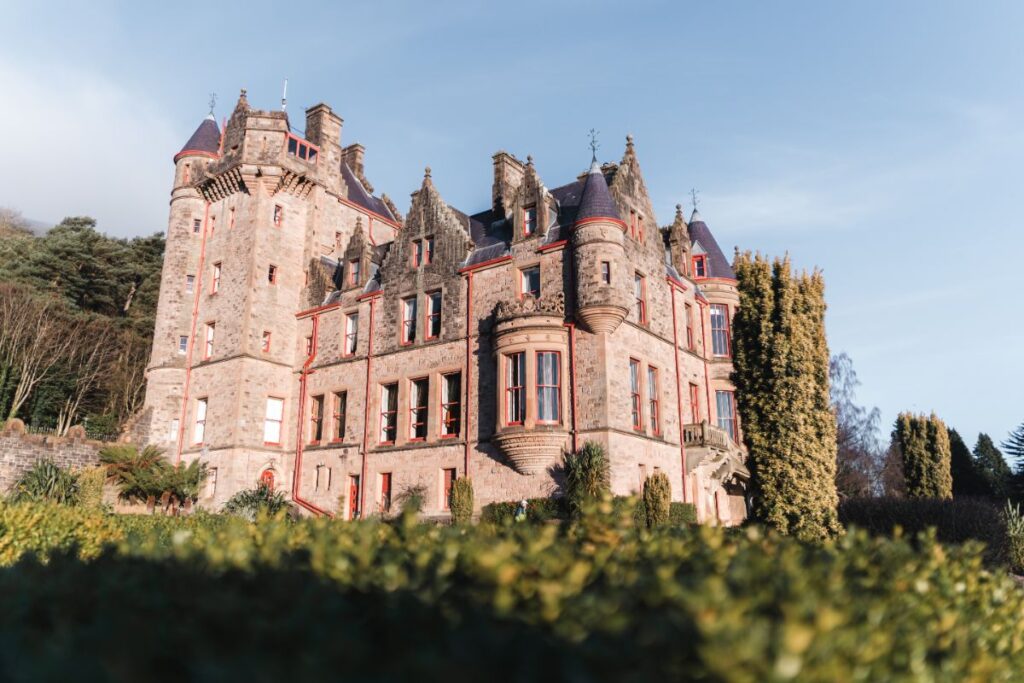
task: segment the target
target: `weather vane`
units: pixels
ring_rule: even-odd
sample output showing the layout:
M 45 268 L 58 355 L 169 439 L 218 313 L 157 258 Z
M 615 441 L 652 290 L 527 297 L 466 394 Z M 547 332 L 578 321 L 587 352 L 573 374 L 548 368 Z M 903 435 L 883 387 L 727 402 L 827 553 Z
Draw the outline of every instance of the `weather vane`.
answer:
M 214 112 L 215 107 L 217 98 L 216 92 L 211 92 L 209 102 L 209 113 L 212 115 Z
M 592 161 L 596 162 L 596 154 L 599 144 L 597 140 L 599 132 L 592 128 L 591 128 L 589 132 L 590 142 L 590 147 L 592 151 Z
M 698 207 L 698 197 L 697 199 L 698 191 L 695 189 L 691 189 L 691 192 L 690 192 L 694 208 L 696 211 Z

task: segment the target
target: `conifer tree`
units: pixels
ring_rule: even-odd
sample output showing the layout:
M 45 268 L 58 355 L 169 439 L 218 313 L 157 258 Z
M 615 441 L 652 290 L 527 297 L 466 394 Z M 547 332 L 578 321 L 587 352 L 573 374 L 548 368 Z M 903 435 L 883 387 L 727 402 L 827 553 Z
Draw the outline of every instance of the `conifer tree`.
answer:
M 1019 477 L 1024 477 L 1024 423 L 1022 423 L 1008 436 L 1007 440 L 1003 442 L 1002 446 L 1014 466 L 1015 474 Z
M 735 382 L 737 387 L 737 402 L 750 459 L 753 516 L 773 528 L 808 539 L 821 539 L 840 531 L 836 510 L 837 496 L 835 485 L 836 425 L 829 394 L 829 357 L 824 326 L 824 283 L 821 274 L 793 276 L 788 258 L 770 263 L 764 256 L 738 253 L 735 268 L 739 282 L 740 304 L 733 322 Z
M 916 416 L 909 413 L 901 413 L 897 418 L 893 434 L 893 442 L 901 454 L 907 495 L 913 498 L 952 498 L 952 488 L 951 459 L 949 433 L 944 423 L 936 415 L 926 416 Z
M 1003 456 L 990 437 L 986 433 L 981 433 L 975 446 L 973 454 L 976 469 L 980 477 L 984 480 L 991 495 L 1004 499 L 1010 493 L 1012 474 L 1009 466 Z
M 972 454 L 960 435 L 955 429 L 949 429 L 948 436 L 950 444 L 952 487 L 954 497 L 971 496 L 988 496 L 992 494 L 989 482 L 985 479 Z

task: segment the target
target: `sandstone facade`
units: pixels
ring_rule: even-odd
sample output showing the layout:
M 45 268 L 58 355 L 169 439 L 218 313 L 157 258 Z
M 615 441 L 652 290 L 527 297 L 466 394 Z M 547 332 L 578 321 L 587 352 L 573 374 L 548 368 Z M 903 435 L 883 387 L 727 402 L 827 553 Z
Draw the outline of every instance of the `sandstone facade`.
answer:
M 305 511 L 350 517 L 389 512 L 392 500 L 413 487 L 426 491 L 425 513 L 443 517 L 452 478 L 472 477 L 476 504 L 559 494 L 561 454 L 592 439 L 608 449 L 615 493 L 637 492 L 645 476 L 663 470 L 672 482 L 672 499 L 696 503 L 701 520 L 732 524 L 744 518 L 745 460 L 731 396 L 728 325 L 738 301 L 732 270 L 699 215 L 659 228 L 630 138 L 620 163 L 597 164 L 565 185 L 548 190 L 533 164 L 501 151 L 493 157 L 492 207 L 470 216 L 446 204 L 428 168 L 404 218 L 386 196 L 377 197 L 364 175 L 362 145 L 341 146 L 342 120 L 323 104 L 306 111 L 305 139 L 292 134 L 286 113 L 252 110 L 243 93 L 223 133 L 208 118 L 176 158 L 167 244 L 145 407 L 136 431 L 177 459 L 203 458 L 213 470 L 201 503 L 218 508 L 231 494 L 262 479 L 287 492 Z

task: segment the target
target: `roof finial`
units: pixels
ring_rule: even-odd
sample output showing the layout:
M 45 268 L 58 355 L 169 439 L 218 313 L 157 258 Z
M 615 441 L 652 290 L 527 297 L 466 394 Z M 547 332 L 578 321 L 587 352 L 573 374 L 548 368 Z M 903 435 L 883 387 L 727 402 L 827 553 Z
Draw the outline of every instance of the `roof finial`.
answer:
M 683 217 L 682 208 L 682 204 L 677 204 L 675 205 L 676 213 L 676 219 L 680 221 Z
M 533 166 L 533 159 L 532 155 L 527 154 L 527 165 L 529 166 Z
M 597 131 L 592 127 L 589 132 L 590 142 L 590 147 L 592 151 L 592 163 L 597 163 L 596 153 L 599 146 L 598 139 L 599 131 Z
M 217 97 L 216 92 L 211 92 L 209 95 L 209 116 L 214 116 L 214 111 L 216 103 Z
M 424 177 L 428 179 L 431 178 L 432 171 L 430 166 L 426 166 L 425 169 Z
M 626 135 L 627 147 L 630 147 L 629 148 L 633 147 L 633 138 L 632 134 L 628 134 Z
M 699 202 L 697 196 L 700 192 L 692 188 L 690 192 L 695 212 L 698 208 Z

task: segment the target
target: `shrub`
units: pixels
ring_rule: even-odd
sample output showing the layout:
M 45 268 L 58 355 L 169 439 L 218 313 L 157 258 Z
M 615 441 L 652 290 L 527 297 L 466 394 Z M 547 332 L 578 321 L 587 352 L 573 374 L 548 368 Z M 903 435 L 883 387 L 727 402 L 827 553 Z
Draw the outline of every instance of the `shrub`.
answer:
M 845 525 L 854 525 L 875 535 L 892 536 L 898 526 L 906 534 L 912 537 L 931 528 L 935 528 L 939 541 L 959 544 L 969 541 L 979 541 L 986 544 L 986 557 L 991 562 L 1006 561 L 1006 522 L 999 508 L 989 500 L 977 498 L 932 499 L 892 498 L 853 498 L 843 502 L 839 509 L 840 520 Z
M 696 506 L 690 503 L 672 502 L 669 507 L 669 523 L 674 526 L 681 526 L 697 524 L 697 515 Z
M 48 460 L 42 460 L 37 462 L 20 476 L 12 486 L 10 496 L 13 502 L 36 501 L 46 501 L 66 505 L 73 505 L 77 503 L 80 491 L 79 477 L 74 473 Z
M 100 510 L 104 509 L 103 500 L 104 487 L 107 480 L 107 472 L 105 467 L 90 467 L 82 470 L 78 473 L 79 489 L 78 505 L 83 508 L 95 510 Z
M 599 500 L 610 492 L 610 474 L 609 463 L 602 446 L 598 443 L 587 441 L 581 449 L 565 456 L 565 492 L 570 514 L 573 518 L 579 518 L 588 502 Z
M 283 492 L 275 491 L 264 482 L 259 482 L 255 488 L 243 490 L 236 493 L 225 503 L 223 511 L 250 521 L 254 521 L 262 516 L 275 516 L 290 509 L 291 504 L 287 500 Z
M 402 515 L 417 515 L 423 510 L 427 495 L 427 488 L 423 485 L 418 484 L 405 487 L 395 498 L 398 509 Z
M 165 511 L 172 508 L 189 507 L 198 499 L 200 488 L 207 475 L 207 465 L 195 459 L 187 464 L 180 463 L 173 465 L 164 457 L 161 450 L 152 446 L 146 446 L 140 451 L 136 446 L 129 444 L 117 444 L 103 448 L 99 454 L 101 462 L 105 465 L 110 476 L 118 486 L 120 499 L 131 501 L 144 501 L 152 509 L 159 500 Z
M 111 516 L 92 510 L 47 501 L 27 503 L 12 503 L 0 502 L 0 566 L 9 566 L 26 553 L 34 554 L 45 560 L 54 553 L 76 552 L 80 557 L 96 557 L 105 545 L 117 543 L 125 537 Z
M 671 487 L 667 476 L 662 472 L 656 472 L 645 480 L 642 499 L 644 505 L 646 520 L 646 526 L 650 528 L 666 524 L 669 522 L 671 496 Z
M 452 485 L 450 507 L 453 523 L 458 524 L 465 524 L 469 523 L 472 517 L 474 501 L 474 495 L 472 481 L 467 478 L 455 479 Z
M 1004 516 L 1006 526 L 1007 546 L 1007 560 L 1011 570 L 1018 574 L 1024 573 L 1024 518 L 1021 514 L 1019 505 L 1014 505 L 1007 501 L 1005 505 Z
M 567 502 L 564 498 L 532 498 L 527 500 L 527 523 L 542 524 L 554 520 L 564 520 L 568 517 Z M 513 524 L 514 512 L 520 501 L 490 503 L 482 507 L 480 519 L 481 523 L 499 525 Z

